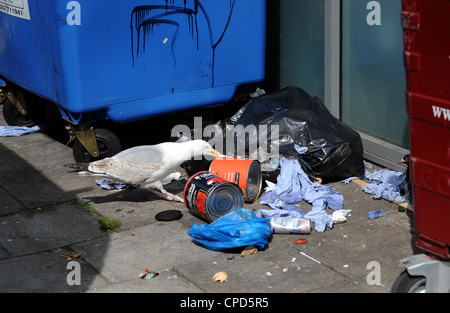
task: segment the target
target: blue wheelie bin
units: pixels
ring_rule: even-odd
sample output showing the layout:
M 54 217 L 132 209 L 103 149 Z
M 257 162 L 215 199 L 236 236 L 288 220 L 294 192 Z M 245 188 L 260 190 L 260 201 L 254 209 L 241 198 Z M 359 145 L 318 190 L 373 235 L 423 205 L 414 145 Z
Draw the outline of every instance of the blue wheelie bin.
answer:
M 41 0 L 37 1 L 21 0 L 0 0 L 0 78 L 3 101 L 11 104 L 22 114 L 28 112 L 27 94 L 35 95 L 52 103 L 57 107 L 63 119 L 67 120 L 69 133 L 80 142 L 92 157 L 99 157 L 99 150 L 95 140 L 95 131 L 91 125 L 93 121 L 108 120 L 117 123 L 127 123 L 188 109 L 224 104 L 231 100 L 237 93 L 254 91 L 264 77 L 265 52 L 266 0 L 94 0 Z

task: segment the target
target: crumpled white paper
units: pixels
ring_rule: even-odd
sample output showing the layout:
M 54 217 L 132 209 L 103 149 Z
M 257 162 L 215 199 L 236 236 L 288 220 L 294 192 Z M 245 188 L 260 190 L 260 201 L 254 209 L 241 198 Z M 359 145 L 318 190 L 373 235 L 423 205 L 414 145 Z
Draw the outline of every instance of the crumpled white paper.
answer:
M 332 218 L 333 223 L 343 223 L 347 221 L 347 216 L 351 216 L 351 214 L 352 210 L 348 209 L 349 210 L 344 209 L 333 211 Z

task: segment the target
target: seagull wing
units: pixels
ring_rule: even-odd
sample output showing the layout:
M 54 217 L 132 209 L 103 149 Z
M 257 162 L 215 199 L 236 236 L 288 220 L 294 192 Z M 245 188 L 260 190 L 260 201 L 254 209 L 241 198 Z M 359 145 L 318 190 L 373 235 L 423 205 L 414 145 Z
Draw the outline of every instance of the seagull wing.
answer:
M 88 169 L 91 172 L 109 177 L 109 178 L 132 184 L 140 184 L 146 181 L 157 181 L 165 177 L 160 177 L 168 170 L 172 170 L 167 168 L 168 163 L 164 160 L 167 158 L 162 151 L 155 146 L 140 146 L 126 150 L 112 157 L 97 161 L 89 165 Z

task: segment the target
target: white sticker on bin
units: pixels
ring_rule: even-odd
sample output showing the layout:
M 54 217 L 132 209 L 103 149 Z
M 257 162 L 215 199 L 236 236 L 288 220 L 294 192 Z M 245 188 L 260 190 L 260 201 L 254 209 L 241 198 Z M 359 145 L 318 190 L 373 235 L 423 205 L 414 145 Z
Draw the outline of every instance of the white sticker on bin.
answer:
M 0 0 L 0 12 L 2 12 L 16 17 L 25 19 L 30 20 L 30 17 L 28 4 L 28 0 Z

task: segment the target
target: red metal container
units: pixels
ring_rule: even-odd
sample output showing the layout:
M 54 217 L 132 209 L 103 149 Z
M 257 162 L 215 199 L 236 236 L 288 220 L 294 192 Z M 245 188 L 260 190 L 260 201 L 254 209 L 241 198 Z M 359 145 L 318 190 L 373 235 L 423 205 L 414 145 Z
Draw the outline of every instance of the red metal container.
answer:
M 415 227 L 419 235 L 417 246 L 429 253 L 444 259 L 450 259 L 450 103 L 450 0 L 402 0 L 402 24 L 404 31 L 404 50 L 405 67 L 407 71 L 407 108 L 409 117 L 411 144 L 410 167 L 413 186 L 414 200 Z
M 209 172 L 213 173 L 218 176 L 230 182 L 234 183 L 242 189 L 246 202 L 252 203 L 256 201 L 261 191 L 262 183 L 262 175 L 259 162 L 257 160 L 237 158 L 220 157 L 213 160 L 210 166 Z

